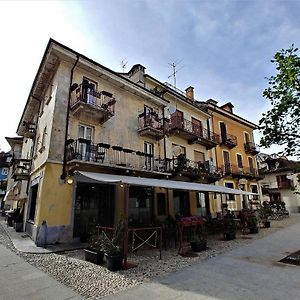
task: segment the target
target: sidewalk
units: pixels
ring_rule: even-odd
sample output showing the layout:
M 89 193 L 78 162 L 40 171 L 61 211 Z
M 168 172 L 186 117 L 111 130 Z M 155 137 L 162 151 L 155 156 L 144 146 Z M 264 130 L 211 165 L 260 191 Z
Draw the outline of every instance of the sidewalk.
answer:
M 17 255 L 0 244 L 0 299 L 11 300 L 33 300 L 37 299 L 58 300 L 79 300 L 83 298 L 69 288 L 68 288 L 43 272 L 30 265 Z
M 278 231 L 263 238 L 255 240 L 251 243 L 206 261 L 197 263 L 191 267 L 165 277 L 163 279 L 143 284 L 121 293 L 102 298 L 106 300 L 131 299 L 141 299 L 145 300 L 152 299 L 173 299 L 180 300 L 187 299 L 191 300 L 195 299 L 204 300 L 236 300 L 240 299 L 247 300 L 277 300 L 281 299 L 288 300 L 293 300 L 300 299 L 300 266 L 296 266 L 278 263 L 279 260 L 300 249 L 300 223 L 291 226 Z
M 22 232 L 16 232 L 14 228 L 13 227 L 9 227 L 7 226 L 5 221 L 1 217 L 0 222 L 0 223 L 9 236 L 14 246 L 18 251 L 27 253 L 42 254 L 52 253 L 65 251 L 70 250 L 81 249 L 85 248 L 88 244 L 79 243 L 65 244 L 61 244 L 47 245 L 45 248 L 41 247 L 37 247 L 35 243 L 32 240 L 26 233 Z

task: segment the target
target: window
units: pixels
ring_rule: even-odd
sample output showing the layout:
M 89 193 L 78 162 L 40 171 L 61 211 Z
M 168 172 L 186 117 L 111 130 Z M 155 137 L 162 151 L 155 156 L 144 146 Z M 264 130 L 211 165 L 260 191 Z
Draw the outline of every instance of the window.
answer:
M 176 110 L 171 116 L 171 127 L 174 128 L 184 128 L 184 121 L 183 112 L 182 112 L 178 110 Z
M 95 93 L 94 93 L 97 89 L 97 84 L 96 82 L 84 77 L 82 83 L 82 97 L 83 101 L 89 104 L 94 105 L 96 104 L 96 100 Z
M 223 151 L 223 157 L 224 165 L 224 169 L 225 173 L 231 173 L 231 167 L 230 160 L 230 156 L 228 151 Z
M 238 154 L 237 155 L 237 160 L 238 168 L 243 168 L 242 155 Z
M 77 150 L 79 154 L 83 160 L 89 160 L 90 156 L 90 145 L 92 140 L 93 134 L 93 128 L 89 126 L 81 124 L 80 124 L 78 128 L 78 139 L 79 141 Z
M 148 170 L 152 170 L 153 166 L 153 162 L 154 146 L 152 143 L 144 142 L 144 146 L 145 160 L 145 169 Z
M 251 188 L 251 192 L 254 193 L 258 193 L 258 189 L 257 185 L 251 185 L 250 188 Z M 259 196 L 257 195 L 253 195 L 253 200 L 259 200 Z
M 250 143 L 250 137 L 249 133 L 245 132 L 244 133 L 245 143 Z
M 227 197 L 228 201 L 235 201 L 235 195 L 233 194 L 226 194 L 228 195 Z M 234 184 L 231 182 L 225 182 L 225 187 L 234 189 Z
M 252 157 L 248 157 L 248 161 L 251 174 L 252 173 L 254 172 L 253 158 Z
M 192 117 L 192 131 L 195 135 L 199 136 L 203 136 L 202 129 L 202 125 L 201 121 L 197 119 Z
M 202 152 L 194 150 L 194 158 L 195 162 L 202 162 L 202 164 L 205 160 L 205 154 Z
M 221 138 L 223 143 L 227 140 L 227 137 L 226 126 L 224 122 L 221 122 L 219 123 L 220 127 Z

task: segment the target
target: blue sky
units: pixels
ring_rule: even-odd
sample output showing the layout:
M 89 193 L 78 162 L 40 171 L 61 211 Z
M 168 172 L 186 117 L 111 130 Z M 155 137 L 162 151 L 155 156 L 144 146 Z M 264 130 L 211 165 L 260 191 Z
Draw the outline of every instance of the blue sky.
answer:
M 179 67 L 184 67 L 177 73 L 177 87 L 183 90 L 190 85 L 195 87 L 195 95 L 198 100 L 215 99 L 221 104 L 231 101 L 235 105 L 234 112 L 256 124 L 264 111 L 270 107 L 268 101 L 262 98 L 262 93 L 267 84 L 266 78 L 275 72 L 274 67 L 270 62 L 276 51 L 294 44 L 300 47 L 300 1 L 175 1 L 152 0 L 76 1 L 61 1 L 0 1 L 0 17 L 1 39 L 0 55 L 1 75 L 0 144 L 0 149 L 6 150 L 10 149 L 3 136 L 16 136 L 15 132 L 37 69 L 49 38 L 51 37 L 116 71 L 122 71 L 120 63 L 125 58 L 127 62 L 127 72 L 133 64 L 140 63 L 146 67 L 146 72 L 164 82 L 168 81 L 172 84 L 172 79 L 167 77 L 173 72 L 169 64 L 180 60 Z M 271 148 L 268 153 L 274 152 L 278 148 Z M 260 137 L 256 134 L 256 143 Z

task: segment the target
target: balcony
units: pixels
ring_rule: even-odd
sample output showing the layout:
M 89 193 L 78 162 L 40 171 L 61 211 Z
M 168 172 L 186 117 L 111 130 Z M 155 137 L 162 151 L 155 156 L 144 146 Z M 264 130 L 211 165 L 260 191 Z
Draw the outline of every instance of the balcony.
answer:
M 206 179 L 211 183 L 216 181 L 220 179 L 220 173 L 210 160 L 208 160 L 204 162 L 198 161 L 194 161 L 187 159 L 185 155 L 181 153 L 178 157 L 171 160 L 171 168 L 173 172 L 175 175 L 179 175 L 191 177 L 195 179 Z
M 17 181 L 18 180 L 26 180 L 28 179 L 30 174 L 31 160 L 27 159 L 15 159 L 13 163 L 13 165 L 12 178 Z
M 170 166 L 164 159 L 156 157 L 153 155 L 116 145 L 111 146 L 110 144 L 104 143 L 93 143 L 89 140 L 83 139 L 71 140 L 73 139 L 67 141 L 67 161 L 70 163 L 74 162 L 76 164 L 79 162 L 89 165 L 93 165 L 118 169 L 148 172 L 165 173 L 170 173 Z
M 36 125 L 33 123 L 22 122 L 25 127 L 24 136 L 31 139 L 35 136 L 36 130 Z
M 249 154 L 255 155 L 259 153 L 260 151 L 259 146 L 251 142 L 248 142 L 244 144 L 244 148 L 246 153 L 251 153 Z
M 231 149 L 237 146 L 237 137 L 230 134 L 223 134 L 225 135 L 221 135 L 221 144 L 226 146 L 230 149 Z
M 83 85 L 81 83 L 76 90 L 72 92 L 71 103 L 70 108 L 73 114 L 82 120 L 91 121 L 102 124 L 115 115 L 115 105 L 116 101 L 112 94 L 105 91 L 99 92 L 95 90 L 91 90 Z
M 252 179 L 255 178 L 260 178 L 259 174 L 257 169 L 248 167 L 241 167 L 234 165 L 230 164 L 226 164 L 221 166 L 221 169 L 224 176 L 230 176 L 240 178 Z
M 138 132 L 140 136 L 144 136 L 158 140 L 164 137 L 164 124 L 163 119 L 159 117 L 157 113 L 154 113 L 149 115 L 145 115 L 145 113 L 141 113 L 138 117 Z
M 294 188 L 294 185 L 292 180 L 287 179 L 287 181 L 285 181 L 277 182 L 278 189 L 289 189 Z
M 178 136 L 187 140 L 189 144 L 195 143 L 200 144 L 204 146 L 208 149 L 215 147 L 220 143 L 220 136 L 212 132 L 205 129 L 198 125 L 188 120 L 184 119 L 179 116 L 173 116 L 171 119 L 171 123 L 169 127 L 169 131 L 170 133 Z

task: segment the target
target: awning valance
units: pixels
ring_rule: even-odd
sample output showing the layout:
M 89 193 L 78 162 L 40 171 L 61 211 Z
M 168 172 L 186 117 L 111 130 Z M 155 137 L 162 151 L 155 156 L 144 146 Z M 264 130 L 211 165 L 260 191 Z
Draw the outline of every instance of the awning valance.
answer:
M 142 186 L 160 187 L 163 188 L 172 189 L 189 190 L 205 192 L 211 192 L 229 194 L 252 195 L 258 195 L 258 194 L 230 188 L 225 187 L 217 185 L 196 183 L 163 179 L 157 179 L 141 177 L 128 176 L 89 172 L 77 171 L 77 174 L 79 174 L 95 181 L 106 183 L 115 184 L 120 184 L 122 183 L 131 185 Z

